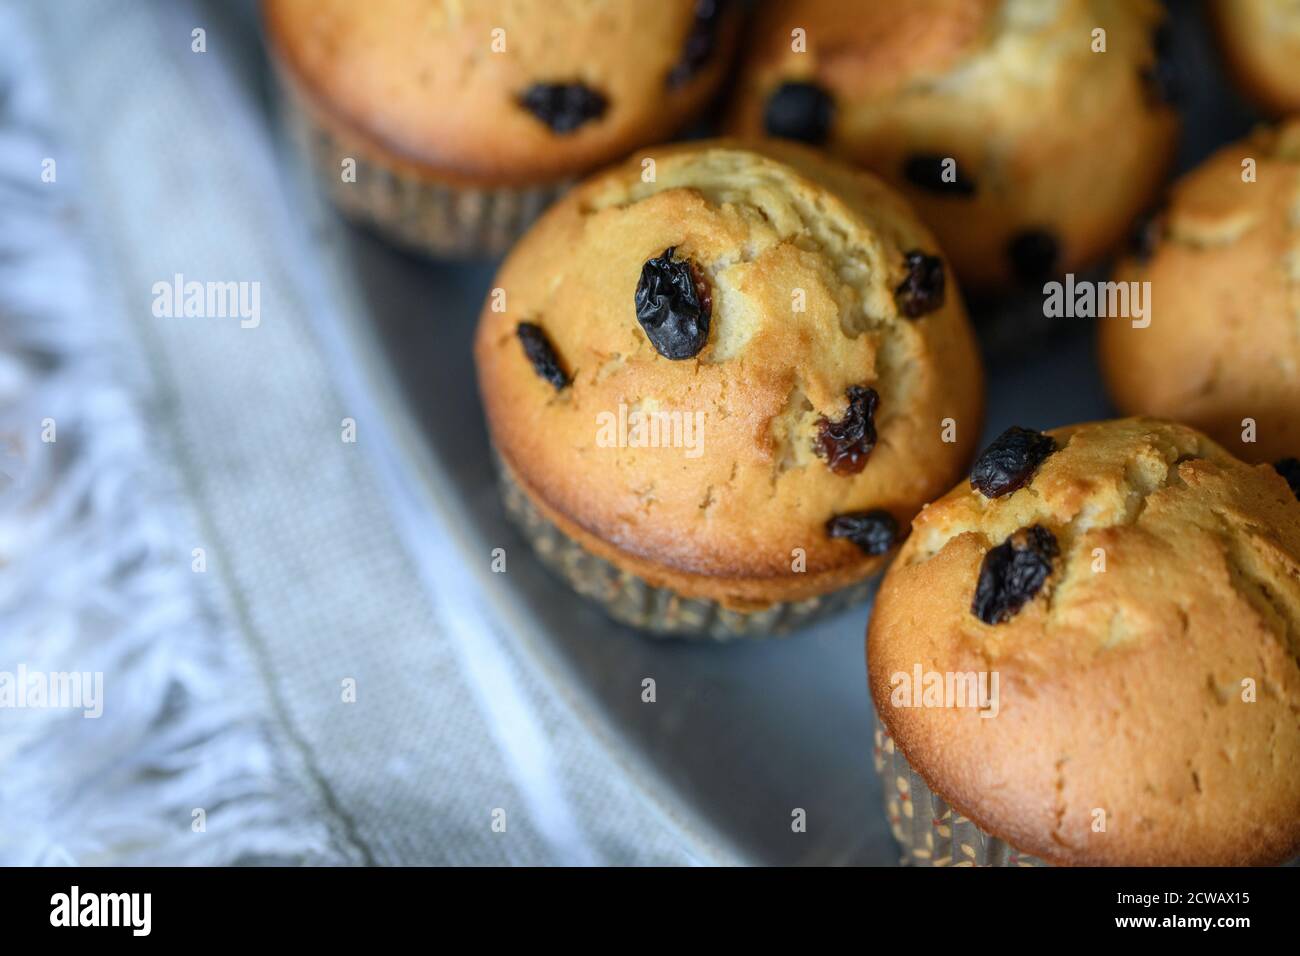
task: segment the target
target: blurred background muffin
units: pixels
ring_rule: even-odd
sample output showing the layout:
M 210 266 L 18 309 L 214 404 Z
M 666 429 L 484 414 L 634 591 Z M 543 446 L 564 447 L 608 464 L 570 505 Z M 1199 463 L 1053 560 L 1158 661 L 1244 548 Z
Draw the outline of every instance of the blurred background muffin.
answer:
M 796 145 L 775 143 L 752 149 L 723 141 L 653 149 L 650 175 L 639 159 L 603 173 L 571 192 L 534 227 L 506 260 L 482 313 L 474 352 L 491 436 L 504 467 L 508 504 L 543 557 L 619 619 L 652 630 L 732 635 L 782 630 L 866 595 L 865 579 L 878 570 L 913 514 L 961 473 L 981 430 L 982 371 L 960 296 L 932 237 L 901 200 L 876 179 Z M 657 438 L 637 430 L 642 421 L 654 425 Z
M 1220 47 L 1235 81 L 1259 108 L 1266 113 L 1280 116 L 1300 110 L 1300 0 L 1210 0 L 1208 8 L 1215 26 Z
M 1013 428 L 978 458 L 970 478 L 921 513 L 877 595 L 868 638 L 869 680 L 882 729 L 877 759 L 894 828 L 908 862 L 926 865 L 1016 865 L 1040 860 L 1075 865 L 1245 865 L 1282 863 L 1300 851 L 1300 524 L 1300 502 L 1273 467 L 1246 465 L 1191 428 L 1147 419 L 1129 419 L 1037 432 Z
M 1172 75 L 1162 60 L 1164 9 L 1156 0 L 917 0 L 904 4 L 850 4 L 836 0 L 795 0 L 764 5 L 752 34 L 731 117 L 732 131 L 745 136 L 772 135 L 815 143 L 876 172 L 905 195 L 935 232 L 967 290 L 990 291 L 1014 282 L 1030 284 L 1092 264 L 1126 234 L 1134 217 L 1149 206 L 1165 177 L 1175 144 L 1178 121 L 1171 105 Z
M 440 255 L 488 255 L 503 252 L 536 215 L 578 175 L 672 134 L 702 110 L 722 79 L 732 48 L 739 13 L 728 0 L 661 0 L 649 5 L 611 0 L 366 0 L 263 0 L 267 34 L 322 181 L 341 208 L 404 243 Z
M 1245 460 L 1270 462 L 1300 455 L 1300 230 L 1300 119 L 1274 129 L 1261 129 L 1246 140 L 1226 146 L 1175 185 L 1168 209 L 1146 231 L 1145 248 L 1119 266 L 1115 278 L 1121 282 L 1150 281 L 1149 326 L 1119 318 L 1100 321 L 1101 362 L 1109 391 L 1120 411 L 1177 419 L 1200 428 Z

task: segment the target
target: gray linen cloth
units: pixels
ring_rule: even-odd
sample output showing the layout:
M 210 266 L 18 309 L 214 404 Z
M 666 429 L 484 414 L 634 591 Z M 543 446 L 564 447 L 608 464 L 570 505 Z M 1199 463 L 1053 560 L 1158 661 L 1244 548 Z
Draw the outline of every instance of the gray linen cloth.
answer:
M 44 708 L 0 709 L 0 863 L 684 863 L 703 858 L 587 735 L 491 620 L 490 606 L 425 515 L 404 513 L 398 478 L 368 451 L 365 398 L 329 330 L 334 310 L 351 306 L 335 286 L 342 264 L 325 261 L 283 185 L 254 64 L 261 55 L 250 6 L 182 0 L 3 0 L 0 4 L 0 637 L 0 670 L 103 672 L 103 716 Z M 188 279 L 259 283 L 260 323 L 245 329 L 238 318 L 156 316 L 154 285 Z M 357 420 L 358 441 L 341 440 L 343 419 Z M 505 833 L 493 830 L 494 810 L 505 810 Z M 194 52 L 194 29 L 203 29 L 206 52 Z M 54 182 L 41 178 L 53 158 Z

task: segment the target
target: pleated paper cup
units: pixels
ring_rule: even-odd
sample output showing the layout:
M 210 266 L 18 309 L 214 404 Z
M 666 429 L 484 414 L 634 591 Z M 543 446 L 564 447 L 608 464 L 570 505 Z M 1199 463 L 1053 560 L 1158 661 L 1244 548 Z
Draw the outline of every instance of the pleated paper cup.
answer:
M 779 602 L 754 611 L 731 609 L 716 601 L 685 597 L 668 588 L 655 586 L 587 550 L 542 515 L 498 456 L 501 492 L 507 512 L 544 564 L 568 583 L 577 593 L 598 604 L 615 620 L 653 634 L 725 640 L 783 634 L 868 599 L 874 584 L 868 579 L 830 593 L 795 602 Z
M 976 866 L 1045 866 L 1044 861 L 1018 850 L 1003 840 L 985 832 L 946 803 L 909 764 L 877 716 L 875 720 L 873 757 L 875 768 L 881 780 L 884 797 L 884 808 L 894 837 L 901 849 L 902 865 L 971 867 Z
M 397 245 L 414 252 L 438 258 L 462 259 L 496 257 L 505 253 L 547 207 L 573 184 L 573 180 L 519 187 L 481 187 L 440 181 L 434 175 L 412 164 L 388 161 L 368 146 L 331 125 L 321 121 L 287 79 L 281 78 L 283 113 L 295 139 L 306 154 L 319 186 L 342 213 Z

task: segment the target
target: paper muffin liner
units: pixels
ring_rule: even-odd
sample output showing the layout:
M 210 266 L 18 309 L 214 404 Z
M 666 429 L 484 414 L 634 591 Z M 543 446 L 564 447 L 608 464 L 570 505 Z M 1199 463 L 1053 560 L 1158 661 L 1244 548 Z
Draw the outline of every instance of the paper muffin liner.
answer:
M 447 258 L 495 257 L 504 254 L 552 202 L 572 186 L 573 180 L 519 188 L 454 186 L 421 176 L 399 166 L 380 163 L 315 119 L 288 82 L 282 81 L 282 110 L 294 137 L 307 156 L 316 178 L 336 207 L 350 218 L 367 226 L 390 241 L 418 253 Z M 356 161 L 355 181 L 343 181 L 341 164 L 346 157 Z
M 1041 867 L 1053 864 L 1018 850 L 1009 843 L 984 831 L 947 804 L 910 766 L 873 710 L 874 728 L 873 763 L 882 783 L 884 808 L 893 836 L 901 850 L 900 864 L 906 866 L 956 866 Z M 1280 864 L 1286 867 L 1300 867 L 1300 856 Z
M 1004 841 L 983 831 L 947 804 L 908 763 L 879 719 L 875 717 L 873 762 L 882 784 L 885 810 L 892 833 L 902 852 L 900 864 L 916 866 L 1012 866 L 1027 867 L 1048 865 L 1039 858 L 1023 853 Z
M 600 605 L 616 621 L 656 634 L 724 640 L 782 634 L 863 601 L 870 595 L 873 586 L 870 578 L 830 593 L 800 601 L 776 603 L 755 611 L 742 611 L 725 607 L 719 602 L 685 597 L 668 588 L 652 586 L 644 580 L 591 553 L 541 515 L 498 457 L 497 462 L 501 492 L 507 512 L 543 563 L 562 578 L 578 593 Z

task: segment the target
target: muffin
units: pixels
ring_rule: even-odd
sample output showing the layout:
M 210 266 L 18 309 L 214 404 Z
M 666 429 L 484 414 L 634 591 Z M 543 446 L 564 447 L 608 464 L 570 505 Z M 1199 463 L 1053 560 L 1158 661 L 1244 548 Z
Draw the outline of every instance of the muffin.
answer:
M 720 141 L 659 148 L 588 180 L 552 208 L 528 233 L 503 264 L 481 316 L 474 350 L 488 425 L 501 462 L 508 506 L 540 554 L 581 592 L 601 602 L 616 619 L 653 631 L 725 636 L 779 632 L 862 597 L 914 512 L 960 473 L 977 440 L 982 412 L 982 371 L 960 296 L 933 239 L 901 200 L 875 179 L 791 143 L 753 147 Z
M 846 3 L 841 0 L 791 0 L 766 4 L 753 33 L 731 119 L 731 131 L 746 137 L 769 135 L 814 142 L 877 173 L 904 195 L 933 229 L 966 289 L 990 293 L 1016 281 L 1033 286 L 1059 273 L 1077 270 L 1096 261 L 1127 233 L 1134 218 L 1150 206 L 1163 181 L 1175 147 L 1178 120 L 1170 104 L 1171 70 L 1157 56 L 1166 44 L 1163 7 L 1155 0 L 918 0 L 907 3 Z M 1104 30 L 1105 52 L 1094 52 L 1099 30 Z
M 1277 116 L 1300 111 L 1300 2 L 1296 0 L 1211 0 L 1209 8 L 1220 46 L 1234 79 L 1258 107 L 1266 113 Z
M 700 111 L 717 89 L 733 46 L 738 12 L 727 0 L 659 0 L 652 4 L 630 4 L 614 0 L 292 0 L 263 0 L 266 34 L 289 96 L 291 115 L 330 195 L 341 209 L 400 242 L 436 255 L 499 255 L 576 176 L 671 135 Z
M 1300 455 L 1300 231 L 1300 119 L 1273 130 L 1260 130 L 1243 142 L 1225 147 L 1175 185 L 1167 211 L 1153 222 L 1138 253 L 1120 265 L 1114 278 L 1122 283 L 1149 283 L 1150 314 L 1139 322 L 1119 317 L 1100 320 L 1101 364 L 1112 399 L 1122 412 L 1174 418 L 1201 429 L 1245 460 L 1270 462 Z
M 1012 428 L 978 458 L 969 479 L 921 512 L 879 591 L 868 635 L 869 682 L 882 729 L 877 759 L 896 836 L 904 845 L 905 861 L 922 864 L 1217 865 L 1274 864 L 1300 853 L 1300 516 L 1296 495 L 1273 466 L 1245 464 L 1190 427 L 1148 419 L 1124 419 L 1039 432 Z

